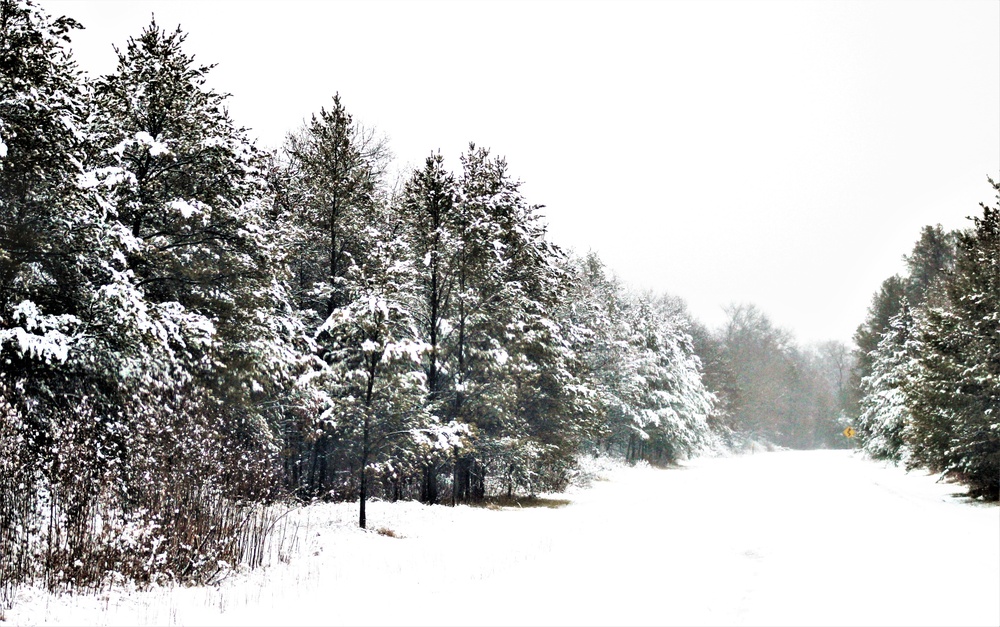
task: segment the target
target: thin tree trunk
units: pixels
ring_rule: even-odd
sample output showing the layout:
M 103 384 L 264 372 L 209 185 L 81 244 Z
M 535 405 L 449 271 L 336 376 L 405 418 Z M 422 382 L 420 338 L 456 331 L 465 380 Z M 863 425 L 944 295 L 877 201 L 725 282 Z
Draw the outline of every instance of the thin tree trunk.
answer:
M 367 494 L 366 477 L 367 455 L 367 443 L 368 417 L 366 411 L 364 422 L 364 440 L 362 458 L 362 464 L 360 470 L 359 503 L 359 528 L 366 529 L 366 504 Z
M 432 399 L 436 398 L 438 390 L 438 368 L 437 364 L 439 303 L 438 284 L 437 252 L 434 250 L 432 264 L 431 290 L 430 297 L 431 301 L 430 334 L 430 360 L 428 376 L 428 388 L 429 394 Z
M 378 357 L 372 355 L 369 367 L 363 422 L 363 432 L 362 453 L 360 473 L 359 506 L 359 525 L 362 529 L 366 528 L 367 471 L 366 472 L 369 455 L 370 437 L 370 415 L 374 383 L 377 367 Z
M 338 260 L 339 256 L 337 248 L 338 243 L 337 238 L 337 224 L 338 210 L 336 194 L 333 199 L 330 216 L 330 272 L 329 276 L 330 284 L 330 295 L 328 299 L 326 316 L 329 317 L 332 313 L 336 306 L 335 285 L 339 273 Z
M 326 455 L 320 451 L 324 442 L 324 436 L 320 435 L 313 443 L 312 450 L 312 457 L 310 466 L 310 470 L 307 482 L 307 490 L 310 496 L 315 496 L 319 493 L 317 477 L 320 457 Z
M 459 487 L 458 480 L 459 467 L 458 448 L 453 446 L 453 467 L 452 490 L 451 506 L 455 508 L 457 501 L 457 495 Z

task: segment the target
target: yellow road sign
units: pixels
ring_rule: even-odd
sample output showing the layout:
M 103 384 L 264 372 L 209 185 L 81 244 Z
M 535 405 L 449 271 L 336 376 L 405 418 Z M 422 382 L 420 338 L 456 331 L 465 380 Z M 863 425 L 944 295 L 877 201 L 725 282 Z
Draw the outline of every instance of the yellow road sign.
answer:
M 850 438 L 851 438 L 855 437 L 856 433 L 856 432 L 852 427 L 848 426 L 842 432 L 845 437 Z

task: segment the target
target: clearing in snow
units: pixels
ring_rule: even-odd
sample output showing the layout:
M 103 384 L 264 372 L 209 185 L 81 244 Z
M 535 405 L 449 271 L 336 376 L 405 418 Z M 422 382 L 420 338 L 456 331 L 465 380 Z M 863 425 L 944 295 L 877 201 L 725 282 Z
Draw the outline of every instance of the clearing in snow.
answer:
M 863 459 L 852 451 L 808 451 L 697 459 L 672 469 L 606 467 L 599 482 L 517 507 L 494 508 L 370 502 L 368 532 L 355 528 L 357 504 L 320 504 L 294 511 L 283 530 L 297 545 L 288 558 L 262 570 L 232 576 L 217 587 L 104 592 L 98 595 L 54 596 L 35 590 L 20 591 L 6 624 L 330 625 L 335 624 L 463 625 L 498 624 L 639 625 L 1000 625 L 1000 506 L 965 499 L 959 486 Z

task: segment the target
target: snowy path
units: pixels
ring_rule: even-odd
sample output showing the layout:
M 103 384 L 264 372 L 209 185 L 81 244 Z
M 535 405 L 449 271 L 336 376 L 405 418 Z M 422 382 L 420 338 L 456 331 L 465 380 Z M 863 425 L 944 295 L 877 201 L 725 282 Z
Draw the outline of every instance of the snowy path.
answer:
M 317 507 L 310 516 L 308 552 L 291 563 L 228 581 L 217 589 L 175 589 L 103 599 L 47 600 L 36 596 L 7 616 L 10 622 L 70 624 L 525 624 L 996 625 L 1000 624 L 1000 508 L 952 497 L 959 487 L 934 483 L 934 478 L 857 459 L 848 451 L 779 452 L 731 458 L 694 460 L 679 470 L 621 469 L 589 489 L 573 491 L 567 507 L 495 510 L 374 503 L 369 512 L 370 527 L 388 526 L 404 538 L 389 538 L 352 529 L 355 508 L 346 504 Z

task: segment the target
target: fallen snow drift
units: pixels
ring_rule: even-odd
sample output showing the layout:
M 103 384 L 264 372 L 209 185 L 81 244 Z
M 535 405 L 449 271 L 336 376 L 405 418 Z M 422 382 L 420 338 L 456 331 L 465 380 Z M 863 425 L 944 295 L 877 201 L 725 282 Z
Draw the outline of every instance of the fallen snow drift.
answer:
M 550 498 L 569 500 L 566 506 L 492 509 L 375 502 L 368 509 L 369 529 L 391 529 L 396 538 L 356 529 L 356 504 L 317 505 L 290 514 L 283 552 L 298 538 L 288 562 L 232 577 L 214 588 L 174 588 L 77 596 L 52 596 L 33 589 L 21 592 L 6 622 L 15 625 L 276 625 L 391 624 L 426 625 L 526 624 L 969 625 L 1000 625 L 1000 508 L 959 497 L 960 487 L 862 459 L 849 451 L 810 451 L 699 459 L 675 469 L 619 468 L 605 472 L 606 480 Z

